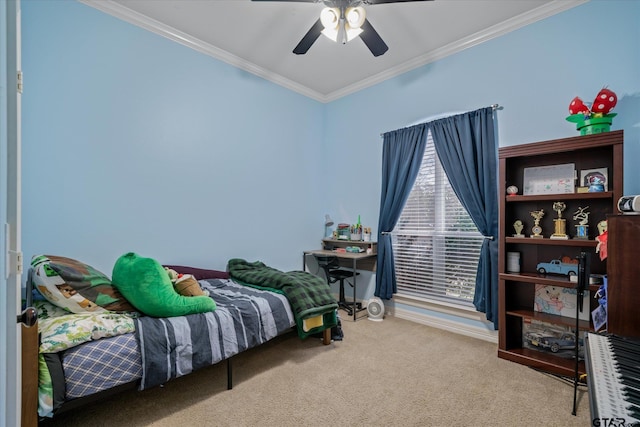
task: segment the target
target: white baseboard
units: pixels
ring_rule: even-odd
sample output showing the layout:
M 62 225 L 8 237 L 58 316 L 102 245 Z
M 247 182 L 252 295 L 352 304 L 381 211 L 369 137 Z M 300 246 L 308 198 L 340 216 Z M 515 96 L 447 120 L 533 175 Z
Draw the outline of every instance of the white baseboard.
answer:
M 395 307 L 393 311 L 393 316 L 418 323 L 428 326 L 471 337 L 497 344 L 498 342 L 498 331 L 490 331 L 479 327 L 475 327 L 465 324 L 437 317 L 419 313 Z

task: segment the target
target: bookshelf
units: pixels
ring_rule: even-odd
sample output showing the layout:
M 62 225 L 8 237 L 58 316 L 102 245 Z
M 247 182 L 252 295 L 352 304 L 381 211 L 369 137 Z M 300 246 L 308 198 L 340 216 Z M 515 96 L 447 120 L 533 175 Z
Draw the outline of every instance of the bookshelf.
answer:
M 553 328 L 570 330 L 575 328 L 575 315 L 553 314 L 536 310 L 536 285 L 542 285 L 554 290 L 573 289 L 577 286 L 568 276 L 537 273 L 537 264 L 555 259 L 573 260 L 583 252 L 591 253 L 591 274 L 607 274 L 606 260 L 601 261 L 596 251 L 597 224 L 615 211 L 618 199 L 622 196 L 623 168 L 623 131 L 608 132 L 499 148 L 499 172 L 500 210 L 499 225 L 501 232 L 499 243 L 499 357 L 560 375 L 573 376 L 575 367 L 574 359 L 553 351 L 531 338 L 532 334 L 524 331 L 532 325 L 548 325 Z M 552 194 L 523 194 L 525 169 L 567 164 L 575 164 L 576 189 L 572 193 Z M 607 192 L 578 193 L 578 189 L 581 170 L 607 169 Z M 563 214 L 569 239 L 552 239 L 555 229 L 554 219 L 559 218 L 552 206 L 557 202 L 563 202 L 566 207 Z M 572 218 L 575 211 L 588 206 L 588 235 L 586 239 L 577 238 L 576 222 Z M 534 221 L 531 212 L 541 209 L 545 212 L 539 223 L 542 229 L 542 238 L 531 238 Z M 592 331 L 591 311 L 598 301 L 590 297 L 585 320 L 579 322 L 580 331 Z M 517 252 L 520 257 L 519 272 L 507 271 L 507 252 Z M 523 222 L 522 236 L 514 237 L 513 223 L 518 220 Z M 507 195 L 505 189 L 513 184 L 520 190 L 516 195 Z M 600 286 L 589 285 L 589 295 L 593 295 Z M 580 371 L 585 372 L 584 364 L 580 363 Z

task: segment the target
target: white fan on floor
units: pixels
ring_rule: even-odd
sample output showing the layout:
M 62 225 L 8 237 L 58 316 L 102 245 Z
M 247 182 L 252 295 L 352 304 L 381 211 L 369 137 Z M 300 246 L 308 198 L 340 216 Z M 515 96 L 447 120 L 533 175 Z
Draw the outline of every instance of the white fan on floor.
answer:
M 370 298 L 368 302 L 367 307 L 368 319 L 374 321 L 382 321 L 384 316 L 384 312 L 385 308 L 382 299 L 375 297 Z

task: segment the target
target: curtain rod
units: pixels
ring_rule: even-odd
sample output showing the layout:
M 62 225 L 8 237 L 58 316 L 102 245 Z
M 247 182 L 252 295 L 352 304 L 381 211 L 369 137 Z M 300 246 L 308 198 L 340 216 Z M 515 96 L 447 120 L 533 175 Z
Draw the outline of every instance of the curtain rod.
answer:
M 499 109 L 503 109 L 502 108 L 499 104 L 494 104 L 490 105 L 490 106 L 494 111 Z M 384 135 L 384 133 L 381 133 L 380 135 L 381 139 Z

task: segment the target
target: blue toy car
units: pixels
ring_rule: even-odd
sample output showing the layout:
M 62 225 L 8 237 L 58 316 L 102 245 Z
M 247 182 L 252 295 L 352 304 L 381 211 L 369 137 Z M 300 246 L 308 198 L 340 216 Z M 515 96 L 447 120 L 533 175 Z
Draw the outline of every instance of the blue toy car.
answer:
M 560 336 L 555 336 L 551 334 L 537 333 L 529 333 L 525 335 L 527 340 L 531 345 L 550 350 L 551 352 L 556 353 L 561 350 L 569 350 L 575 348 L 575 336 L 569 333 L 563 334 Z
M 573 275 L 577 275 L 578 269 L 578 263 L 564 263 L 557 259 L 549 262 L 544 262 L 538 263 L 536 269 L 538 273 L 543 274 L 551 273 L 552 274 L 559 274 L 571 276 Z

